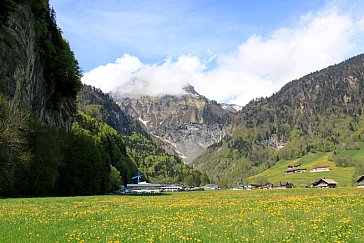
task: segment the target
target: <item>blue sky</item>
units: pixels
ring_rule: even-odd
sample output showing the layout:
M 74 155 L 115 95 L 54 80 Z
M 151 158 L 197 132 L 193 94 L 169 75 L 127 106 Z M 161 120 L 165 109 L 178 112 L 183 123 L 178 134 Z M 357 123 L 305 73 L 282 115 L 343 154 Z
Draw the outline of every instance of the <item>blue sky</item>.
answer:
M 69 42 L 85 74 L 83 81 L 101 88 L 106 92 L 118 90 L 119 94 L 179 94 L 186 82 L 193 84 L 199 92 L 212 99 L 222 102 L 232 102 L 243 104 L 256 97 L 267 96 L 276 91 L 286 82 L 363 52 L 363 39 L 364 21 L 362 15 L 364 8 L 364 1 L 282 0 L 231 0 L 227 1 L 215 0 L 155 0 L 151 1 L 143 0 L 51 0 L 50 2 L 56 11 L 58 24 Z

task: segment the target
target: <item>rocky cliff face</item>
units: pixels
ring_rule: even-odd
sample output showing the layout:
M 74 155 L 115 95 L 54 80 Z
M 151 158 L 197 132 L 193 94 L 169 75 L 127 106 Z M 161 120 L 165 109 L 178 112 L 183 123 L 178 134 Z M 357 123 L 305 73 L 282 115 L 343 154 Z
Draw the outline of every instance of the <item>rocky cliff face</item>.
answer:
M 179 155 L 183 158 L 186 163 L 190 163 L 206 149 L 209 145 L 219 142 L 229 131 L 229 123 L 233 114 L 231 111 L 225 110 L 217 103 L 209 100 L 196 92 L 192 86 L 186 87 L 186 95 L 154 97 L 147 96 L 139 97 L 116 97 L 114 94 L 114 98 L 123 110 L 134 118 L 139 120 L 152 134 L 170 144 Z
M 73 112 L 75 109 L 75 99 L 72 97 L 55 97 L 54 88 L 47 86 L 44 73 L 44 67 L 48 63 L 42 63 L 36 43 L 36 17 L 33 12 L 31 6 L 27 4 L 21 5 L 19 4 L 16 11 L 10 13 L 5 22 L 0 25 L 0 91 L 12 100 L 15 104 L 23 109 L 36 115 L 37 119 L 41 122 L 59 127 L 63 127 L 70 132 L 73 118 Z M 54 100 L 57 99 L 57 104 L 54 103 L 50 104 L 50 100 Z

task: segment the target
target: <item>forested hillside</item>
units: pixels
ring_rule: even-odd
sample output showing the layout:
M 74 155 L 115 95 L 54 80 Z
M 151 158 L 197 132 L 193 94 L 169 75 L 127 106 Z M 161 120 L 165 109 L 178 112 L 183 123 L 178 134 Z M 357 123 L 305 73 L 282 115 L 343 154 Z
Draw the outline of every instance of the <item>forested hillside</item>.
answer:
M 162 141 L 151 137 L 144 129 L 139 122 L 126 115 L 108 94 L 104 94 L 101 90 L 85 85 L 78 96 L 78 109 L 101 122 L 104 122 L 115 129 L 122 137 L 127 148 L 128 153 L 136 163 L 139 169 L 143 174 L 145 179 L 151 182 L 183 182 L 187 186 L 197 186 L 204 185 L 209 182 L 208 177 L 204 174 L 183 163 L 177 154 L 167 152 L 161 148 Z
M 252 101 L 241 110 L 236 117 L 233 131 L 231 136 L 226 136 L 222 142 L 211 146 L 204 154 L 195 160 L 196 167 L 203 171 L 207 171 L 216 180 L 226 184 L 258 173 L 272 166 L 281 159 L 291 159 L 298 158 L 310 152 L 318 152 L 339 151 L 349 149 L 359 149 L 358 142 L 364 139 L 363 115 L 364 89 L 364 55 L 359 55 L 339 64 L 331 66 L 323 70 L 308 75 L 298 80 L 294 80 L 283 87 L 279 92 L 268 98 L 263 98 Z
M 56 23 L 55 12 L 49 8 L 48 0 L 32 0 L 28 1 L 14 0 L 5 0 L 0 2 L 0 155 L 0 196 L 34 196 L 57 195 L 83 195 L 102 194 L 114 191 L 119 188 L 121 184 L 131 181 L 130 176 L 137 172 L 137 166 L 127 153 L 121 137 L 115 130 L 82 114 L 77 115 L 77 121 L 73 124 L 76 102 L 76 94 L 81 89 L 80 72 L 78 64 L 68 43 L 62 36 L 61 32 Z

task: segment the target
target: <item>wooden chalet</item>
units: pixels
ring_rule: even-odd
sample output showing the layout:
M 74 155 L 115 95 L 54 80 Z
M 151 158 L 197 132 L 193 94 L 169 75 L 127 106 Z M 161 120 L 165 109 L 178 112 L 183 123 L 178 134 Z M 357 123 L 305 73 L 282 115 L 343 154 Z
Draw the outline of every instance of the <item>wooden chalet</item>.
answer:
M 331 179 L 327 179 L 323 178 L 324 179 L 319 179 L 315 181 L 312 185 L 314 186 L 312 187 L 323 188 L 336 188 L 337 186 L 337 182 Z
M 358 184 L 358 188 L 364 188 L 364 175 L 363 175 L 357 180 L 356 181 Z

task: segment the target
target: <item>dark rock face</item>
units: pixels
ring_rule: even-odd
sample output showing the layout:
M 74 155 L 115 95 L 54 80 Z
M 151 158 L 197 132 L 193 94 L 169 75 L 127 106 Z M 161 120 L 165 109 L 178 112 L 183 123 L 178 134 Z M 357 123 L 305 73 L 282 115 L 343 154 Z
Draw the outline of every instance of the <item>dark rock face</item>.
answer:
M 43 71 L 44 67 L 48 63 L 41 63 L 36 46 L 35 17 L 27 4 L 19 5 L 19 10 L 11 14 L 6 23 L 0 26 L 0 92 L 4 94 L 11 99 L 14 104 L 29 112 L 35 114 L 39 121 L 43 123 L 59 127 L 64 127 L 67 131 L 71 130 L 73 119 L 73 113 L 75 109 L 75 99 L 71 97 L 62 97 L 57 99 L 57 107 L 51 107 L 48 103 L 50 99 L 54 99 L 52 91 L 46 84 Z
M 141 122 L 155 136 L 170 144 L 186 163 L 190 163 L 206 149 L 210 145 L 219 142 L 229 131 L 229 123 L 232 119 L 233 113 L 224 109 L 217 103 L 209 100 L 196 92 L 192 86 L 189 86 L 185 89 L 187 94 L 179 96 L 172 96 L 152 97 L 148 96 L 138 97 L 125 97 L 119 98 L 115 97 L 116 101 L 125 112 Z

